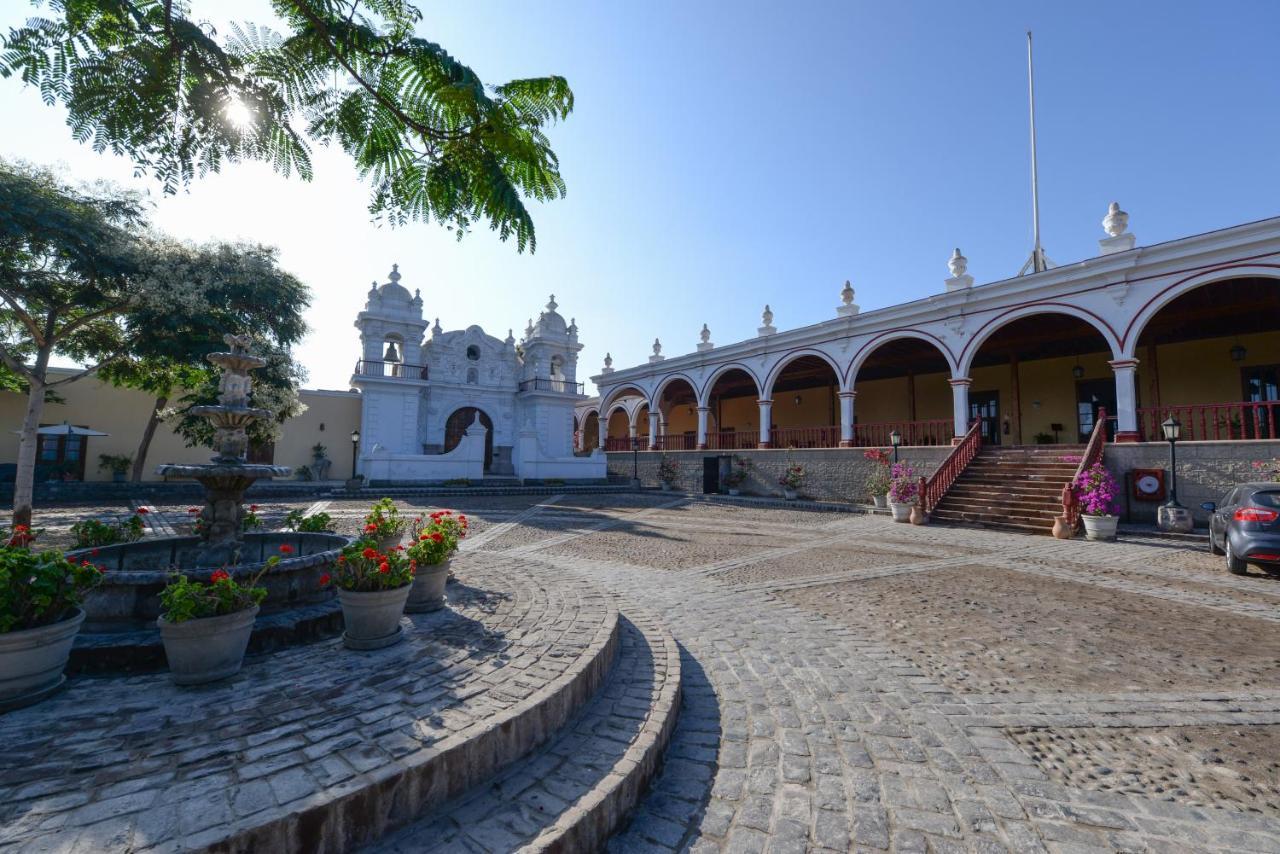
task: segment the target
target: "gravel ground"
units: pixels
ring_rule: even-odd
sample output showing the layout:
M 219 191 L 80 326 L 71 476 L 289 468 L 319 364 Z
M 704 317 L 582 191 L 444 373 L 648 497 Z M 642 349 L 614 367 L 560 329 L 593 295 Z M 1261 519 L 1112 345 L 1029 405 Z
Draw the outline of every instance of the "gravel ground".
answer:
M 1050 692 L 1247 687 L 1271 687 L 1280 676 L 1280 628 L 1276 624 L 1139 595 L 977 565 L 799 590 L 779 594 L 786 600 L 876 636 L 955 689 L 970 692 Z
M 714 578 L 730 584 L 743 584 L 824 575 L 834 575 L 853 570 L 895 566 L 931 559 L 936 556 L 925 553 L 892 552 L 876 551 L 854 543 L 845 545 L 821 548 L 784 556 L 714 574 Z
M 780 545 L 772 535 L 744 532 L 670 529 L 647 518 L 626 529 L 606 530 L 553 547 L 549 553 L 619 562 L 661 569 L 687 569 L 734 557 L 749 556 Z
M 1221 807 L 1273 814 L 1280 810 L 1280 725 L 1196 726 L 1156 728 L 1113 728 L 1011 729 L 1009 735 L 1047 774 L 1063 783 L 1083 789 L 1135 793 L 1190 805 Z

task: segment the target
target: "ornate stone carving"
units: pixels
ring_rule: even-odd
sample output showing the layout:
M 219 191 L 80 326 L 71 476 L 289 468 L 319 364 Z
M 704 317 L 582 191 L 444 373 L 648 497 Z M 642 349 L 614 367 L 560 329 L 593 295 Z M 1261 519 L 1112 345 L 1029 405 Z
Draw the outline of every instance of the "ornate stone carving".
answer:
M 1110 204 L 1107 214 L 1102 221 L 1102 226 L 1109 237 L 1118 237 L 1126 231 L 1130 214 L 1121 210 L 1117 201 Z

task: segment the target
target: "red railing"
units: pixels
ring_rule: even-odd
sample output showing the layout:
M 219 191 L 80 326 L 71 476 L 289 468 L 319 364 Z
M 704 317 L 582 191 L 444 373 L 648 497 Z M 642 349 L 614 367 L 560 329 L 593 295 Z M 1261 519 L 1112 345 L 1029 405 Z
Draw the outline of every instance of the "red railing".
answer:
M 856 424 L 854 428 L 854 444 L 861 447 L 887 447 L 891 445 L 890 434 L 896 430 L 902 437 L 901 444 L 905 446 L 944 445 L 950 443 L 954 435 L 954 422 L 950 419 Z
M 773 448 L 831 448 L 838 447 L 840 442 L 840 426 L 830 426 L 794 427 L 772 428 L 770 441 Z
M 706 437 L 706 448 L 710 450 L 744 450 L 753 449 L 758 446 L 758 431 L 722 431 L 720 432 L 707 432 Z
M 965 435 L 929 478 L 921 478 L 920 492 L 922 509 L 926 512 L 932 511 L 955 481 L 980 450 L 982 443 L 982 418 L 973 421 Z
M 1079 512 L 1074 487 L 1084 472 L 1102 460 L 1107 436 L 1109 418 L 1105 407 L 1099 407 L 1098 414 L 1086 446 L 1076 470 L 1069 483 L 1063 488 L 1061 499 L 1063 514 L 1069 526 L 1073 529 L 1080 525 Z
M 632 438 L 628 436 L 626 437 L 606 437 L 605 451 L 632 451 Z M 640 437 L 640 450 L 648 450 L 647 437 Z
M 657 450 L 696 450 L 696 435 L 691 433 L 680 433 L 676 434 L 659 435 L 657 439 Z
M 1181 423 L 1181 441 L 1212 441 L 1280 438 L 1280 401 L 1265 401 L 1216 404 L 1194 404 L 1141 408 L 1137 410 L 1138 430 L 1143 441 L 1164 441 L 1161 423 L 1172 415 Z

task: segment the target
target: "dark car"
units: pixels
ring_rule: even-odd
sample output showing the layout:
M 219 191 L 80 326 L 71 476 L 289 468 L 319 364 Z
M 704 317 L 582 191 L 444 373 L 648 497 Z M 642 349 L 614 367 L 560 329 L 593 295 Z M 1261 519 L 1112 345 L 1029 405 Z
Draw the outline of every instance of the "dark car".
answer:
M 1210 513 L 1209 538 L 1211 552 L 1225 556 L 1228 570 L 1234 574 L 1244 574 L 1251 563 L 1269 573 L 1280 574 L 1280 482 L 1242 484 L 1231 490 L 1220 503 L 1206 502 L 1201 506 Z

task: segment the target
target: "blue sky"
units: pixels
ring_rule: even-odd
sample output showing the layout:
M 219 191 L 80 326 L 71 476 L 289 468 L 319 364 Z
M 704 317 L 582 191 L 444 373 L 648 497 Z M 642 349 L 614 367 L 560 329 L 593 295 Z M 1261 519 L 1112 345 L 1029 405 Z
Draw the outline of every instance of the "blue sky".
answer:
M 368 220 L 366 190 L 340 153 L 317 150 L 318 178 L 310 184 L 280 178 L 259 164 L 232 166 L 174 198 L 158 198 L 156 220 L 163 229 L 193 239 L 246 237 L 281 246 L 284 263 L 313 287 L 312 334 L 299 351 L 315 387 L 344 388 L 359 350 L 353 319 L 373 278 L 383 281 L 393 261 L 446 329 L 477 323 L 499 338 L 522 327 L 553 291 L 564 315 L 576 317 L 584 344 L 579 377 L 597 373 L 607 349 L 621 368 L 644 361 L 656 336 L 668 357 L 692 351 L 704 321 L 720 345 L 752 336 L 766 302 L 782 330 L 833 317 L 844 279 L 851 279 L 863 311 L 941 292 L 951 248 L 961 246 L 979 283 L 1016 274 L 1031 249 L 1024 31 L 1035 30 L 1042 226 L 1046 252 L 1060 264 L 1095 255 L 1108 202 L 1119 200 L 1141 245 L 1280 214 L 1280 75 L 1274 47 L 1280 4 L 1263 0 L 1207 3 L 847 2 L 469 2 L 423 3 L 422 35 L 441 43 L 490 82 L 548 73 L 565 74 L 577 94 L 577 111 L 551 133 L 569 189 L 566 199 L 536 209 L 539 251 L 524 256 L 483 229 L 458 242 L 436 224 L 380 229 Z M 0 80 L 0 156 L 66 164 L 74 175 L 131 181 L 131 165 L 72 142 L 60 108 L 44 107 L 35 91 Z M 266 0 L 196 0 L 197 18 L 270 21 Z M 6 29 L 31 12 L 20 0 L 3 0 L 0 25 Z

